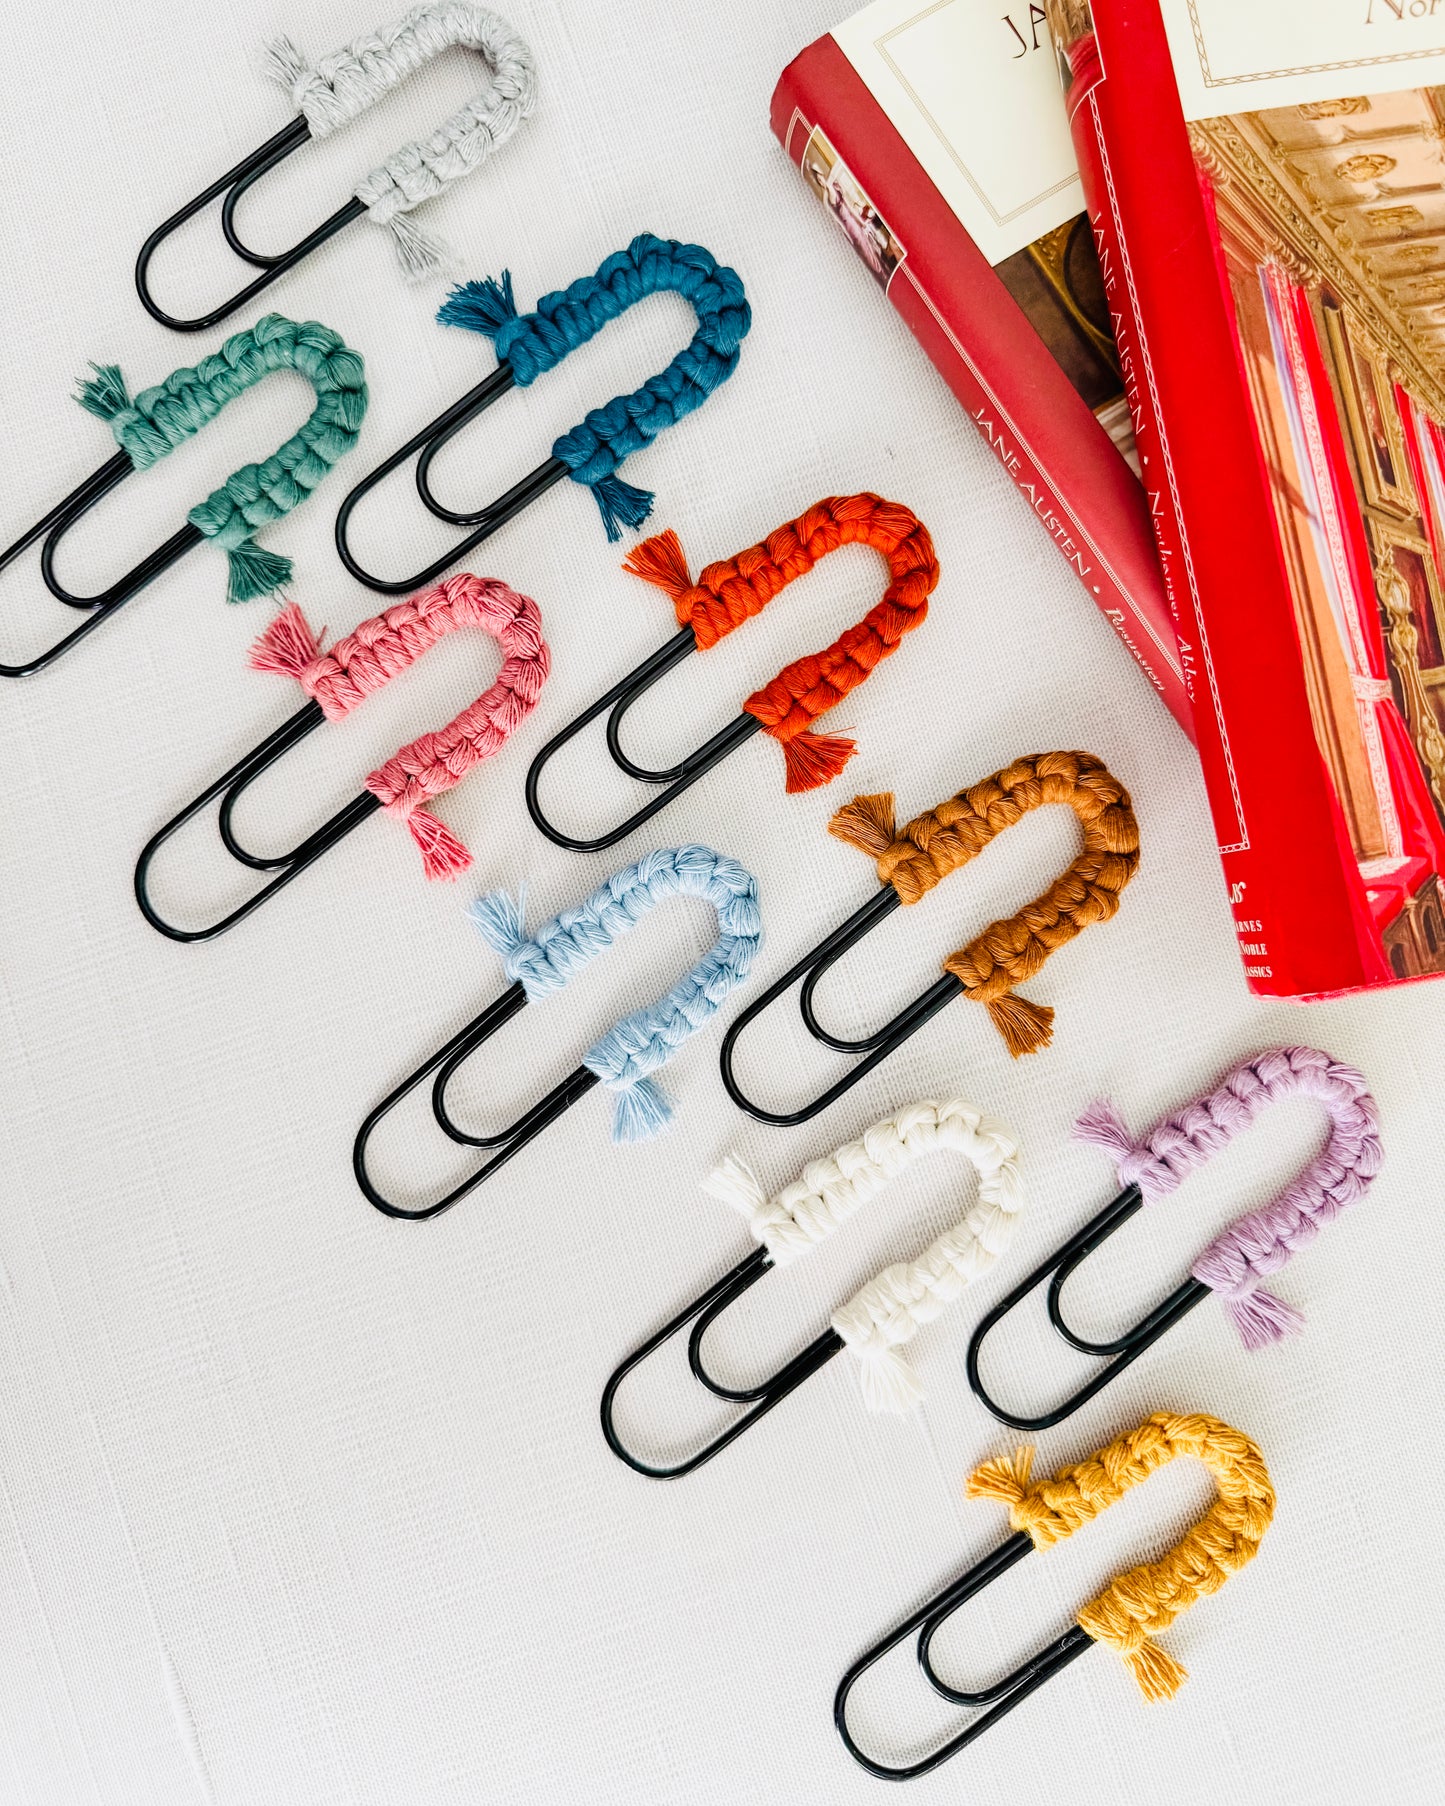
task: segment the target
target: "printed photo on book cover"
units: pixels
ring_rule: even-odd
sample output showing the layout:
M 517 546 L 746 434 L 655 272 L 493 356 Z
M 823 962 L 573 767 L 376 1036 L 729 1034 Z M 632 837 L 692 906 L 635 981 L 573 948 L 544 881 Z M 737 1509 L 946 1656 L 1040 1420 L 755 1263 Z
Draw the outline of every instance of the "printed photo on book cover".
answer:
M 1363 918 L 1398 978 L 1445 971 L 1445 350 L 1445 94 L 1431 87 L 1352 95 L 1200 120 L 1189 127 L 1226 300 L 1274 506 L 1278 545 L 1292 594 L 1315 730 L 1351 844 Z
M 882 217 L 869 196 L 820 128 L 813 128 L 801 159 L 801 171 L 885 293 L 907 250 Z

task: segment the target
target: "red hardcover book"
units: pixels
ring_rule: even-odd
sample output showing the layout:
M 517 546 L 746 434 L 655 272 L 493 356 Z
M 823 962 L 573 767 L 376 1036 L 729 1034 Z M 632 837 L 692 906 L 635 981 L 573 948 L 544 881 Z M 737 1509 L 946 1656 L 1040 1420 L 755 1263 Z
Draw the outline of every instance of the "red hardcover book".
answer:
M 1445 320 L 1445 197 L 1438 148 L 1444 133 L 1445 15 L 1379 0 L 1346 8 L 1304 0 L 1048 0 L 1065 63 L 1068 104 L 1180 644 L 1195 702 L 1198 737 L 1248 981 L 1261 994 L 1301 999 L 1445 972 Z
M 1015 481 L 1048 533 L 1187 734 L 1194 735 L 1192 713 L 1141 484 L 1132 465 L 1133 436 L 1071 148 L 1060 123 L 1044 14 L 1036 4 L 1004 16 L 980 0 L 923 5 L 910 0 L 881 0 L 794 59 L 772 96 L 772 128 Z

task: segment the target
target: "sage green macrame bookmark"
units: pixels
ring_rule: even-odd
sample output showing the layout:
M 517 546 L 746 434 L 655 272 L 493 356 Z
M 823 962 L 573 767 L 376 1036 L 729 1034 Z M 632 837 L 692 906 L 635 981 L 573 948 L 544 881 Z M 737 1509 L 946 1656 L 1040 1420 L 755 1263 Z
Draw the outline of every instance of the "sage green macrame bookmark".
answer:
M 229 566 L 228 601 L 241 602 L 278 591 L 292 576 L 291 560 L 255 544 L 255 535 L 303 502 L 356 441 L 368 402 L 363 359 L 330 328 L 315 321 L 299 323 L 268 313 L 251 328 L 228 337 L 220 351 L 131 397 L 117 366 L 91 364 L 92 375 L 80 381 L 75 399 L 88 411 L 107 421 L 117 442 L 136 470 L 145 470 L 207 424 L 230 400 L 278 369 L 291 369 L 308 380 L 317 400 L 306 423 L 262 464 L 244 464 L 217 490 L 189 510 L 188 521 L 227 553 Z

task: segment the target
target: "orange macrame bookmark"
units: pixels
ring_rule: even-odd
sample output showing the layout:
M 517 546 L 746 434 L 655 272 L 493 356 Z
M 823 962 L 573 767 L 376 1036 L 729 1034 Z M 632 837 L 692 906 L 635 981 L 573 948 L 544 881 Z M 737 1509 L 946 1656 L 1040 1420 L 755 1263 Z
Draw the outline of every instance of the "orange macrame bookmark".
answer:
M 622 568 L 671 595 L 679 625 L 692 627 L 698 650 L 706 650 L 761 611 L 786 584 L 807 573 L 821 557 L 845 544 L 868 544 L 881 553 L 889 565 L 889 584 L 880 601 L 828 649 L 794 661 L 741 705 L 783 749 L 788 793 L 812 790 L 835 779 L 857 748 L 852 738 L 817 734 L 812 724 L 862 682 L 926 616 L 929 596 L 938 582 L 939 568 L 929 533 L 910 509 L 869 493 L 823 499 L 798 518 L 776 529 L 766 540 L 728 559 L 708 565 L 694 583 L 678 535 L 670 529 L 639 544 Z

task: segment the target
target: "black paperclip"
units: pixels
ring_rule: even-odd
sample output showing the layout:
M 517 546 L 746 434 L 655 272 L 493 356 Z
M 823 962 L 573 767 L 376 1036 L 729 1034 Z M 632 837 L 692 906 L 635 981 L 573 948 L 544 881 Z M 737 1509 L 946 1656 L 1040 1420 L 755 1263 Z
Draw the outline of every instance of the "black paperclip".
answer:
M 1072 1273 L 1105 1241 L 1142 1208 L 1144 1196 L 1137 1185 L 1130 1185 L 1074 1236 L 1016 1286 L 980 1320 L 970 1340 L 966 1357 L 967 1382 L 980 1401 L 998 1420 L 1021 1430 L 1036 1431 L 1053 1427 L 1079 1410 L 1211 1293 L 1210 1288 L 1191 1276 L 1128 1332 L 1108 1342 L 1093 1343 L 1076 1335 L 1062 1319 L 1061 1290 Z M 985 1390 L 978 1371 L 981 1346 L 988 1333 L 1046 1278 L 1051 1278 L 1046 1302 L 1050 1322 L 1063 1339 L 1082 1354 L 1113 1359 L 1080 1390 L 1054 1411 L 1033 1417 L 1016 1414 L 998 1405 Z
M 135 900 L 148 923 L 160 933 L 183 944 L 213 939 L 245 918 L 382 806 L 379 798 L 368 791 L 358 795 L 287 854 L 264 856 L 251 853 L 238 842 L 230 819 L 241 796 L 255 779 L 326 720 L 320 705 L 313 699 L 219 778 L 153 835 L 139 856 L 134 875 Z M 233 859 L 254 871 L 278 873 L 272 881 L 215 923 L 196 929 L 183 929 L 163 920 L 148 896 L 149 867 L 161 846 L 216 797 L 221 797 L 217 829 L 224 847 Z
M 343 501 L 335 523 L 335 542 L 341 562 L 353 578 L 380 594 L 403 594 L 424 586 L 494 533 L 571 472 L 567 464 L 552 456 L 494 501 L 475 511 L 455 511 L 442 504 L 430 490 L 429 471 L 434 456 L 462 429 L 515 386 L 513 368 L 503 360 L 492 373 L 421 430 L 357 484 Z M 399 580 L 384 580 L 362 569 L 350 550 L 347 535 L 351 514 L 359 501 L 396 468 L 420 452 L 414 479 L 421 500 L 432 515 L 449 523 L 475 529 L 434 562 L 412 576 Z
M 54 566 L 57 548 L 65 533 L 105 495 L 136 469 L 127 450 L 120 450 L 0 555 L 1 571 L 44 535 L 40 556 L 42 578 L 50 593 L 70 608 L 87 611 L 87 619 L 39 655 L 20 664 L 0 664 L 0 676 L 14 678 L 38 672 L 66 652 L 196 545 L 203 543 L 204 535 L 189 521 L 108 588 L 96 596 L 76 596 L 63 587 L 56 576 Z
M 261 177 L 307 143 L 312 135 L 306 118 L 300 115 L 160 225 L 145 241 L 137 257 L 134 275 L 137 293 L 148 314 L 161 325 L 179 332 L 196 332 L 224 320 L 347 225 L 366 212 L 365 204 L 355 196 L 287 251 L 275 254 L 256 253 L 241 241 L 235 225 L 235 209 L 242 196 Z M 193 319 L 179 319 L 165 313 L 150 294 L 147 269 L 158 246 L 184 223 L 224 193 L 220 219 L 226 243 L 240 259 L 263 272 L 213 311 Z
M 613 1454 L 638 1473 L 653 1479 L 671 1479 L 691 1473 L 720 1452 L 845 1347 L 842 1337 L 831 1327 L 758 1386 L 731 1389 L 710 1377 L 702 1362 L 702 1340 L 709 1327 L 734 1302 L 776 1264 L 767 1249 L 760 1246 L 636 1350 L 610 1375 L 601 1400 L 601 1420 L 604 1437 Z M 688 1363 L 695 1378 L 710 1392 L 722 1400 L 752 1407 L 694 1455 L 680 1463 L 665 1467 L 650 1465 L 628 1451 L 619 1438 L 613 1419 L 615 1399 L 622 1383 L 631 1372 L 689 1324 L 694 1323 L 688 1342 Z
M 994 1686 L 975 1691 L 953 1688 L 940 1679 L 931 1662 L 931 1642 L 950 1615 L 1035 1549 L 1027 1532 L 1016 1532 L 856 1661 L 843 1676 L 834 1698 L 834 1722 L 846 1749 L 858 1764 L 876 1778 L 903 1781 L 927 1774 L 972 1742 L 1096 1642 L 1077 1624 Z M 918 1633 L 918 1662 L 933 1691 L 952 1704 L 990 1708 L 932 1753 L 904 1767 L 887 1767 L 863 1753 L 851 1735 L 846 1718 L 848 1697 L 859 1678 L 914 1632 Z
M 632 705 L 663 676 L 697 649 L 694 628 L 688 624 L 540 749 L 528 770 L 525 789 L 526 806 L 535 825 L 554 843 L 570 850 L 590 852 L 608 849 L 658 813 L 761 729 L 762 721 L 749 713 L 742 713 L 674 767 L 660 772 L 641 767 L 629 759 L 620 743 L 621 722 Z M 606 743 L 611 760 L 625 775 L 640 782 L 669 786 L 614 829 L 592 839 L 573 838 L 555 827 L 543 814 L 537 793 L 542 772 L 552 756 L 606 710 Z
M 720 1057 L 722 1078 L 731 1100 L 757 1120 L 786 1128 L 807 1121 L 841 1097 L 953 1000 L 964 994 L 964 984 L 953 974 L 945 973 L 879 1030 L 856 1041 L 833 1035 L 818 1023 L 812 1002 L 818 982 L 837 961 L 902 903 L 896 890 L 886 886 L 784 974 L 734 1020 L 723 1041 Z M 731 1069 L 736 1042 L 747 1025 L 806 974 L 800 999 L 800 1012 L 811 1037 L 838 1052 L 862 1056 L 850 1070 L 812 1102 L 795 1111 L 784 1113 L 768 1111 L 745 1096 Z
M 520 981 L 515 983 L 392 1091 L 362 1122 L 353 1147 L 353 1169 L 360 1191 L 377 1210 L 390 1217 L 410 1221 L 427 1220 L 444 1212 L 494 1173 L 599 1082 L 598 1075 L 584 1066 L 577 1068 L 505 1130 L 493 1135 L 475 1135 L 457 1127 L 446 1110 L 446 1088 L 463 1062 L 527 1004 L 527 995 Z M 397 1206 L 382 1196 L 371 1181 L 365 1165 L 366 1148 L 377 1124 L 430 1074 L 435 1073 L 431 1097 L 433 1115 L 439 1127 L 454 1143 L 488 1152 L 493 1156 L 434 1204 L 413 1210 Z

